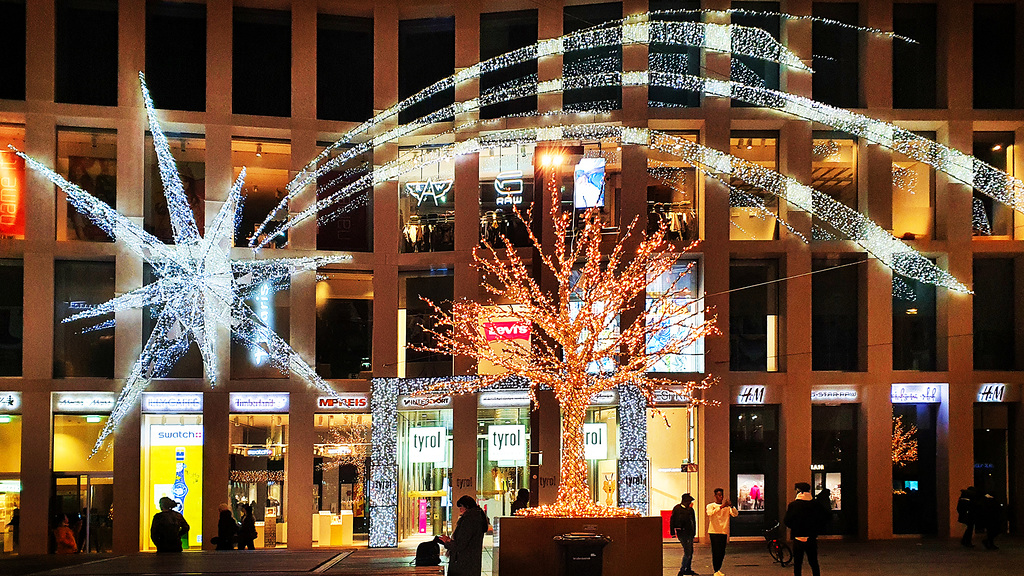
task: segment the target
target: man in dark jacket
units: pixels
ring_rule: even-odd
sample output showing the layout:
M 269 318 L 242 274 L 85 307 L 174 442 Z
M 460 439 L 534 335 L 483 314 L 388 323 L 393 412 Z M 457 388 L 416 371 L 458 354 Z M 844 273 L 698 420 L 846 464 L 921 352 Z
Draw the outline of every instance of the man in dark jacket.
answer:
M 674 506 L 670 519 L 670 533 L 678 539 L 683 547 L 684 553 L 680 570 L 678 574 L 682 576 L 697 576 L 692 570 L 693 544 L 696 533 L 696 522 L 695 513 L 692 507 L 694 499 L 689 493 L 684 493 L 681 497 L 681 503 Z
M 958 522 L 965 525 L 965 532 L 961 539 L 961 544 L 965 547 L 973 548 L 973 535 L 976 521 L 977 495 L 974 487 L 971 486 L 966 489 L 961 490 L 961 494 L 957 504 L 956 510 L 958 515 Z
M 793 540 L 793 556 L 794 576 L 801 576 L 803 560 L 805 553 L 813 576 L 820 576 L 820 572 L 817 555 L 817 547 L 816 538 L 822 524 L 825 512 L 820 504 L 813 499 L 810 485 L 804 481 L 795 484 L 797 495 L 795 500 L 789 504 L 784 520 L 785 525 L 790 529 Z
M 166 497 L 162 497 L 159 502 L 161 511 L 154 516 L 151 527 L 151 538 L 159 553 L 174 552 L 182 552 L 182 537 L 188 534 L 190 527 L 181 514 L 173 509 L 178 505 L 175 501 Z

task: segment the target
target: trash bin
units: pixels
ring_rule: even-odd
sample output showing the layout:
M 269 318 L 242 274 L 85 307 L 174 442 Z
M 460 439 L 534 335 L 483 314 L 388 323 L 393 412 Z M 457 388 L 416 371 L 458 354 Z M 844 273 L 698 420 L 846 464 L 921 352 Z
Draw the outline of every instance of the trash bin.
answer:
M 569 533 L 553 537 L 561 551 L 562 563 L 561 576 L 601 576 L 603 565 L 603 548 L 612 541 L 610 537 L 601 534 L 585 533 Z

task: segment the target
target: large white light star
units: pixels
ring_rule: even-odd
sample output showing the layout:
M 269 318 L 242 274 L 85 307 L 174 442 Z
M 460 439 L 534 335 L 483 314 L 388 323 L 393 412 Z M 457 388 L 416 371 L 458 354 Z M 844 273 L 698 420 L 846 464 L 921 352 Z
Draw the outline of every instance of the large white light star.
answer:
M 229 326 L 232 336 L 252 349 L 263 351 L 273 366 L 284 372 L 292 370 L 315 387 L 332 396 L 337 394 L 300 356 L 255 314 L 245 301 L 263 283 L 282 279 L 296 272 L 315 269 L 326 264 L 352 259 L 349 255 L 262 260 L 232 259 L 230 255 L 245 172 L 244 168 L 230 189 L 224 205 L 201 238 L 166 139 L 156 118 L 153 104 L 141 73 L 144 99 L 170 215 L 175 245 L 166 245 L 105 203 L 20 151 L 14 150 L 33 168 L 64 190 L 73 206 L 119 242 L 152 266 L 158 280 L 91 309 L 65 318 L 63 323 L 145 306 L 152 306 L 156 325 L 127 378 L 109 418 L 94 446 L 91 457 L 137 403 L 140 394 L 153 378 L 165 376 L 194 341 L 201 352 L 206 376 L 213 386 L 217 383 L 218 366 L 216 332 L 217 326 Z

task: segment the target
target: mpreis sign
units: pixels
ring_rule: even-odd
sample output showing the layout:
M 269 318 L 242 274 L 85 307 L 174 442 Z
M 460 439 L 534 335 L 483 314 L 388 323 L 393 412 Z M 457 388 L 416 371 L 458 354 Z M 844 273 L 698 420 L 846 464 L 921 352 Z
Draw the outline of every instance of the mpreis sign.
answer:
M 345 411 L 369 411 L 369 395 L 365 393 L 341 393 L 334 397 L 319 397 L 317 401 L 317 408 L 322 410 Z

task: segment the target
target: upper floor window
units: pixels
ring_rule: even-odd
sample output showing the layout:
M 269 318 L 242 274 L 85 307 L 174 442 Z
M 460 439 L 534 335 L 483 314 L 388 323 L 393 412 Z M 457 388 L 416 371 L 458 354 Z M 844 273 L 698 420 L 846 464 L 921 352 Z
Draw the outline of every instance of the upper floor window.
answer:
M 974 370 L 1015 370 L 1018 366 L 1016 355 L 1016 301 L 1017 297 L 1016 286 L 1015 258 L 975 258 L 973 262 L 974 295 L 973 318 L 973 330 Z
M 573 84 L 572 78 L 583 80 L 596 77 L 602 72 L 620 72 L 622 68 L 622 46 L 612 46 L 569 51 L 563 57 L 563 75 L 566 89 L 563 93 L 563 109 L 568 110 L 589 110 L 593 109 L 612 110 L 622 108 L 622 86 L 604 86 L 571 90 L 567 89 Z M 563 7 L 563 33 L 567 34 L 623 18 L 622 5 L 619 1 L 606 3 Z
M 167 133 L 166 137 L 189 205 L 200 235 L 204 235 L 205 221 L 205 139 L 198 135 Z M 147 134 L 145 147 L 144 208 L 144 229 L 166 243 L 172 243 L 174 238 L 167 201 L 160 177 L 159 166 L 152 143 L 152 136 Z
M 434 252 L 455 250 L 455 205 L 454 192 L 455 162 L 451 158 L 443 161 L 425 165 L 419 169 L 404 173 L 399 178 L 399 219 L 402 226 L 401 252 Z M 409 149 L 401 152 L 403 156 L 413 158 L 430 153 L 427 149 Z
M 815 57 L 813 62 L 812 91 L 813 99 L 835 106 L 847 108 L 858 108 L 860 103 L 859 86 L 859 42 L 860 34 L 857 30 L 816 20 L 812 25 L 812 51 Z M 813 2 L 813 15 L 817 18 L 830 19 L 852 26 L 859 25 L 859 5 L 855 2 Z
M 118 0 L 56 0 L 55 51 L 55 101 L 64 103 L 114 106 L 118 105 Z
M 480 60 L 484 61 L 535 43 L 538 39 L 538 11 L 534 9 L 511 12 L 483 13 L 480 17 Z M 538 68 L 537 60 L 533 59 L 504 68 L 483 74 L 480 79 L 480 95 L 487 102 L 488 94 L 493 92 L 496 99 L 500 101 L 507 98 L 498 97 L 502 90 L 506 90 L 519 82 L 536 76 Z M 482 107 L 480 114 L 482 118 L 495 118 L 517 113 L 537 111 L 537 98 L 535 94 Z
M 12 145 L 21 150 L 25 149 L 24 143 L 25 131 L 23 126 L 0 124 L 0 238 L 24 238 L 27 207 L 26 162 L 7 147 Z
M 1016 218 L 1014 210 L 1005 204 L 975 190 L 973 194 L 972 224 L 974 237 L 996 236 L 1004 238 L 1012 238 L 1014 234 L 1014 222 Z M 998 169 L 1013 175 L 1014 160 L 1013 156 L 1015 136 L 1014 132 L 974 132 L 973 156 Z
M 206 8 L 204 4 L 159 1 L 146 3 L 146 80 L 157 108 L 193 111 L 204 111 L 206 107 L 206 43 L 207 37 Z
M 480 198 L 480 239 L 497 248 L 504 247 L 504 238 L 517 247 L 530 245 L 526 223 L 514 215 L 514 211 L 524 211 L 532 205 L 535 193 L 534 176 L 534 144 L 525 144 L 518 146 L 509 146 L 482 151 L 479 156 Z
M 778 41 L 781 37 L 781 18 L 776 14 L 780 12 L 780 2 L 744 1 L 732 3 L 732 8 L 741 11 L 731 14 L 731 23 L 738 25 L 763 29 Z M 731 62 L 731 79 L 734 81 L 776 90 L 780 88 L 780 69 L 779 64 L 748 56 L 734 55 Z M 751 104 L 737 100 L 732 100 L 732 105 L 739 107 L 753 106 Z
M 702 64 L 701 49 L 697 47 L 652 43 L 649 47 L 649 69 L 652 71 L 700 76 Z M 657 15 L 657 19 L 662 21 L 701 22 L 702 18 L 700 11 L 700 0 L 650 0 L 649 11 L 679 11 Z M 659 86 L 649 86 L 648 91 L 649 106 L 654 107 L 700 107 L 700 93 L 696 91 L 677 89 Z
M 780 204 L 778 196 L 766 192 L 758 187 L 733 176 L 730 181 L 730 240 L 772 240 L 778 238 L 778 223 L 777 219 L 780 215 Z M 778 162 L 778 134 L 774 132 L 733 132 L 729 152 L 733 155 L 771 170 L 777 170 Z
M 24 100 L 26 87 L 26 0 L 0 1 L 0 22 L 4 22 L 4 32 L 0 37 L 0 54 L 5 55 L 0 61 L 0 78 L 5 79 L 0 84 L 0 99 Z
M 830 370 L 853 371 L 859 370 L 861 365 L 860 332 L 860 272 L 862 266 L 852 264 L 864 260 L 861 256 L 814 258 L 812 262 L 812 341 L 812 370 Z
M 317 117 L 323 119 L 359 122 L 369 119 L 373 114 L 374 71 L 373 18 L 362 18 L 321 13 L 317 15 Z
M 267 140 L 233 139 L 232 148 L 233 180 L 238 177 L 242 168 L 246 168 L 246 176 L 242 193 L 244 200 L 235 235 L 235 246 L 247 246 L 255 233 L 262 236 L 271 232 L 288 218 L 288 206 L 279 207 L 286 194 L 285 188 L 290 180 L 291 145 L 288 141 Z M 288 233 L 286 232 L 266 245 L 271 248 L 284 248 L 288 242 Z M 263 238 L 257 238 L 262 243 Z
M 86 377 L 114 378 L 114 314 L 109 314 L 73 322 L 63 323 L 64 319 L 110 300 L 115 294 L 115 266 L 113 262 L 101 262 L 58 260 L 54 262 L 54 313 L 53 378 Z
M 286 117 L 291 113 L 291 14 L 287 11 L 235 7 L 232 34 L 232 113 Z
M 1019 106 L 1022 96 L 1017 88 L 1017 52 L 1016 28 L 1017 22 L 1016 5 L 1012 3 L 988 4 L 974 3 L 973 51 L 973 107 L 978 109 L 1011 108 Z
M 935 208 L 935 170 L 929 165 L 906 156 L 898 152 L 892 152 L 892 170 L 893 180 L 892 193 L 893 203 L 892 212 L 893 236 L 909 240 L 930 238 L 934 236 Z M 935 132 L 918 133 L 931 141 L 935 140 Z
M 372 164 L 372 152 L 368 152 L 364 155 L 350 160 L 344 169 L 336 169 L 317 177 L 317 199 L 324 199 L 339 193 L 342 198 L 317 213 L 317 248 L 323 250 L 340 250 L 354 252 L 371 252 L 373 248 L 373 200 L 372 187 L 355 190 L 345 190 L 349 186 L 368 176 Z M 341 154 L 343 150 L 332 151 L 332 157 Z M 329 143 L 319 143 L 320 149 L 326 148 Z
M 116 209 L 117 175 L 117 135 L 113 130 L 58 127 L 57 133 L 57 172 L 90 194 Z M 58 241 L 75 240 L 110 242 L 115 240 L 89 218 L 79 212 L 72 206 L 63 190 L 58 189 L 56 206 L 57 220 L 56 235 Z
M 937 106 L 937 5 L 933 3 L 893 3 L 893 31 L 897 34 L 915 40 L 915 43 L 893 40 L 892 78 L 893 82 L 893 108 L 933 108 Z
M 647 161 L 648 169 L 647 206 L 648 210 L 648 231 L 652 232 L 664 224 L 666 231 L 666 239 L 675 241 L 690 242 L 700 237 L 700 221 L 698 188 L 700 184 L 695 167 L 672 155 L 650 148 Z M 695 131 L 676 135 L 696 142 L 699 136 Z
M 648 323 L 657 318 L 657 312 L 653 307 L 659 295 L 671 290 L 677 294 L 672 303 L 677 306 L 685 306 L 685 318 L 672 319 L 673 325 L 659 332 L 648 340 L 646 346 L 648 354 L 657 354 L 670 342 L 678 341 L 688 338 L 690 331 L 701 325 L 704 320 L 699 260 L 680 260 L 671 270 L 657 277 L 651 277 L 647 288 L 646 311 Z M 652 368 L 652 372 L 701 373 L 705 370 L 704 357 L 704 338 L 696 338 L 683 353 L 663 356 Z
M 774 372 L 779 370 L 779 345 L 778 341 L 779 327 L 778 275 L 778 260 L 741 260 L 735 259 L 730 262 L 729 325 L 730 347 L 730 371 L 761 371 Z
M 455 18 L 412 19 L 399 21 L 398 72 L 398 100 L 404 100 L 436 82 L 454 74 L 455 70 Z M 453 87 L 441 91 L 411 106 L 399 113 L 399 123 L 408 123 L 441 109 L 454 103 L 455 91 Z
M 22 260 L 0 259 L 0 376 L 22 376 L 22 354 L 24 339 L 24 266 Z

